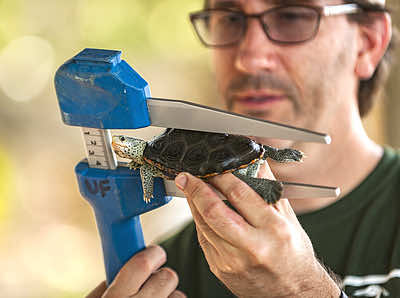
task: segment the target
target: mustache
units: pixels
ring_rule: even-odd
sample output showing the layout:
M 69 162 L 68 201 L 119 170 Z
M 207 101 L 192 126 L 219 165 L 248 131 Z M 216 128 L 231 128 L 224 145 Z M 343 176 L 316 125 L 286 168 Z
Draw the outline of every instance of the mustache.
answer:
M 250 90 L 259 90 L 266 89 L 283 91 L 283 92 L 296 106 L 298 103 L 297 99 L 298 97 L 298 91 L 294 85 L 290 81 L 279 78 L 274 75 L 267 73 L 252 75 L 248 74 L 242 74 L 236 77 L 231 81 L 226 90 L 226 97 L 227 101 L 228 109 L 231 110 L 233 106 L 235 97 L 235 93 Z

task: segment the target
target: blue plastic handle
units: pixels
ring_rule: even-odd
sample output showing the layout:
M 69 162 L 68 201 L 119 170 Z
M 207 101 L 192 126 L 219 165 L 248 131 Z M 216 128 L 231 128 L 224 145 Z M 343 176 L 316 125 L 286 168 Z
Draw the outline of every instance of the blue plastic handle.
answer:
M 139 171 L 134 171 L 124 167 L 118 167 L 117 170 L 106 170 L 90 168 L 86 162 L 81 162 L 76 166 L 75 170 L 78 180 L 80 191 L 83 197 L 90 203 L 94 210 L 98 229 L 101 237 L 107 281 L 110 284 L 118 272 L 127 261 L 136 253 L 145 248 L 145 245 L 139 215 L 157 208 L 164 205 L 170 201 L 171 197 L 165 196 L 165 191 L 163 180 L 159 178 L 155 178 L 155 190 L 154 197 L 150 203 L 146 203 L 143 199 L 143 193 Z
M 105 129 L 133 129 L 145 127 L 151 125 L 146 99 L 150 97 L 150 89 L 146 81 L 125 62 L 121 60 L 121 51 L 94 49 L 85 49 L 60 67 L 57 71 L 55 77 L 55 86 L 63 121 L 67 125 Z M 98 228 L 102 243 L 107 279 L 109 284 L 128 259 L 145 247 L 139 215 L 159 207 L 169 202 L 171 198 L 166 196 L 164 185 L 161 179 L 156 179 L 154 189 L 155 198 L 149 204 L 144 202 L 141 180 L 138 172 L 123 167 L 116 170 L 105 170 L 90 168 L 87 163 L 81 162 L 75 167 L 81 193 L 94 209 Z
M 85 49 L 74 57 L 63 64 L 57 71 L 55 77 L 55 87 L 63 120 L 66 125 L 107 129 L 136 129 L 151 125 L 146 99 L 150 97 L 150 89 L 146 81 L 124 61 L 121 61 L 121 51 L 95 49 Z

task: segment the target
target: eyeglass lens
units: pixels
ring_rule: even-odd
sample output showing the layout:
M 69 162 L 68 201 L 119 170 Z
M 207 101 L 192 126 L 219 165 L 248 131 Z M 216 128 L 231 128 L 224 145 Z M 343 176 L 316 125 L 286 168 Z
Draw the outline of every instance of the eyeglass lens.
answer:
M 299 6 L 290 6 L 286 7 L 280 7 L 267 11 L 259 16 L 262 25 L 265 32 L 270 39 L 278 42 L 293 43 L 305 41 L 311 39 L 315 34 L 318 28 L 319 20 L 319 14 L 317 10 L 311 7 Z M 219 46 L 230 45 L 238 42 L 245 33 L 247 25 L 247 16 L 240 12 L 225 10 L 217 10 L 212 10 L 204 11 L 194 16 L 192 20 L 197 32 L 199 36 L 206 45 L 213 46 Z

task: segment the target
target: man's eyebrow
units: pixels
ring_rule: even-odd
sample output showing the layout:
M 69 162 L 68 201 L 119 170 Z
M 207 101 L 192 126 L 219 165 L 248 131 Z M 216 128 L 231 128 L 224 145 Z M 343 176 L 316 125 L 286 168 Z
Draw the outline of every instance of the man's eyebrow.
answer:
M 266 0 L 263 2 L 275 5 L 283 6 L 288 5 L 295 5 L 308 4 L 308 5 L 312 4 L 316 4 L 322 2 L 319 0 Z
M 224 0 L 220 0 L 222 1 L 211 1 L 211 3 L 210 7 L 213 8 L 227 8 L 236 7 L 240 6 L 240 1 Z
M 322 1 L 318 0 L 264 0 L 265 3 L 277 6 L 294 5 L 308 4 L 308 5 L 320 3 Z M 237 7 L 241 6 L 241 1 L 237 0 L 217 0 L 213 1 L 209 1 L 211 2 L 210 8 L 226 8 Z

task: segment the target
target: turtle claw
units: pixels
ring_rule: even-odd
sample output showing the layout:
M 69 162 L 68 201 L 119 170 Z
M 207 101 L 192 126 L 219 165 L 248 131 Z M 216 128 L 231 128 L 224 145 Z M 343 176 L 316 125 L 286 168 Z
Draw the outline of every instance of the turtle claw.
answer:
M 145 196 L 143 198 L 146 203 L 150 203 L 151 201 L 154 197 L 155 196 L 149 196 L 151 197 Z

